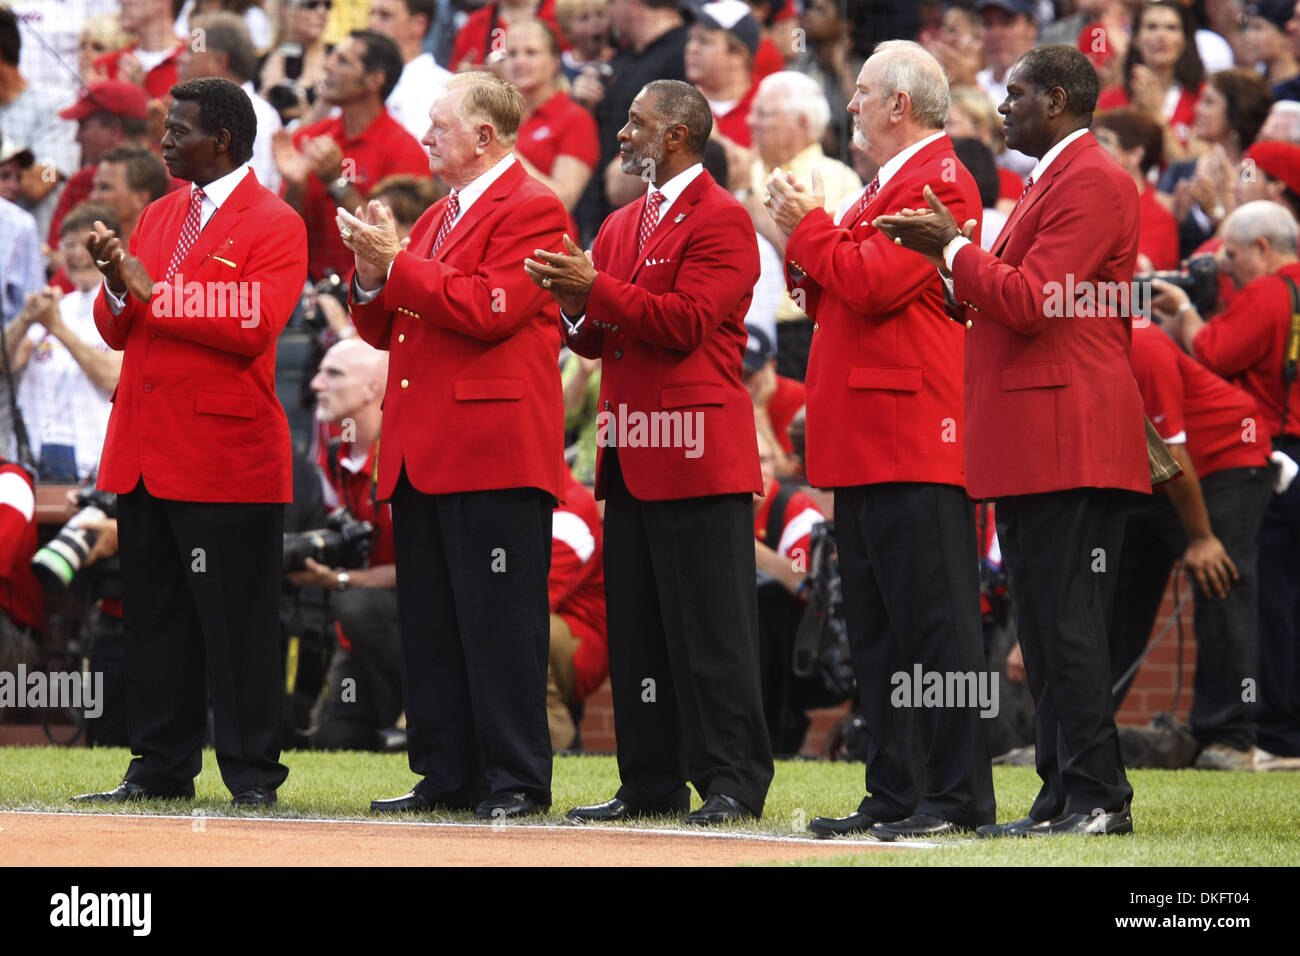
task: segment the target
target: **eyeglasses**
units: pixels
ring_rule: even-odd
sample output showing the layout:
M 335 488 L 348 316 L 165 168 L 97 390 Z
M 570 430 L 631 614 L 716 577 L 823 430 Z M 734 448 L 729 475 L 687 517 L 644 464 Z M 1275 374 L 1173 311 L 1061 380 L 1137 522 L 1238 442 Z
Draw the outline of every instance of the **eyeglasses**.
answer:
M 322 9 L 328 12 L 332 9 L 332 0 L 299 0 L 295 5 L 296 9 L 309 10 L 317 10 Z

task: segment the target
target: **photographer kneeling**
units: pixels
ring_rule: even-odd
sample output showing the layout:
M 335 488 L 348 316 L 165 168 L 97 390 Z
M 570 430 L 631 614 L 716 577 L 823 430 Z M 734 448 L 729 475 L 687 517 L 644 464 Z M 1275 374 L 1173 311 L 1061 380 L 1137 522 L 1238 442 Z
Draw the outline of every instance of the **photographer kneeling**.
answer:
M 382 404 L 387 376 L 387 355 L 352 337 L 335 344 L 325 355 L 311 385 L 317 397 L 317 421 L 341 425 L 342 436 L 331 443 L 321 472 L 326 506 L 347 509 L 343 525 L 333 518 L 334 531 L 368 521 L 374 530 L 368 541 L 351 542 L 347 529 L 342 532 L 342 554 L 330 553 L 331 563 L 369 565 L 365 567 L 331 567 L 309 556 L 302 559 L 301 570 L 286 570 L 287 578 L 298 587 L 320 587 L 330 592 L 330 605 L 337 627 L 338 645 L 331 660 L 324 693 L 316 708 L 310 740 L 313 749 L 379 749 L 379 732 L 393 726 L 403 709 L 396 610 L 397 598 L 390 505 L 377 502 L 375 477 Z M 295 550 L 286 539 L 286 569 Z M 356 560 L 368 553 L 370 561 Z

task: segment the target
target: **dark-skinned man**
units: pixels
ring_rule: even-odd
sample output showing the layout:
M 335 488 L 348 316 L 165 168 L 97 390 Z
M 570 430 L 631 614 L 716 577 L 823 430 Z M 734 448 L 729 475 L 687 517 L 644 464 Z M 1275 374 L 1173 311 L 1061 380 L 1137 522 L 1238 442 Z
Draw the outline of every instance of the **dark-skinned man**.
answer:
M 551 292 L 562 309 L 569 345 L 579 355 L 602 359 L 596 494 L 605 498 L 605 564 L 609 650 L 621 786 L 613 800 L 571 810 L 567 818 L 579 823 L 684 813 L 689 807 L 688 779 L 705 802 L 685 820 L 707 826 L 761 815 L 773 768 L 760 695 L 752 495 L 762 490 L 751 399 L 740 378 L 747 337 L 743 322 L 760 269 L 754 227 L 744 208 L 704 170 L 700 162 L 713 122 L 708 102 L 696 88 L 677 80 L 657 80 L 642 87 L 618 136 L 622 170 L 648 181 L 646 197 L 615 212 L 601 227 L 589 259 L 567 238 L 565 255 L 538 249 L 524 266 L 535 283 Z
M 983 660 L 974 508 L 964 489 L 961 436 L 963 331 L 945 313 L 943 282 L 927 263 L 895 245 L 870 222 L 876 214 L 922 203 L 928 181 L 966 215 L 980 216 L 981 205 L 975 181 L 958 161 L 945 132 L 950 94 L 944 72 L 933 56 L 912 41 L 881 43 L 863 66 L 850 103 L 855 143 L 880 170 L 837 220 L 826 212 L 820 176 L 814 169 L 811 184 L 796 184 L 790 174 L 777 168 L 768 180 L 766 204 L 776 225 L 786 234 L 786 267 L 792 294 L 814 321 L 807 380 L 807 474 L 816 488 L 834 488 L 836 541 L 860 708 L 874 745 L 865 773 L 866 796 L 851 815 L 813 818 L 808 828 L 822 838 L 867 831 L 883 839 L 971 831 L 996 819 L 992 774 L 978 694 L 944 701 L 940 707 L 913 708 L 912 695 L 896 696 L 897 677 L 915 672 L 970 675 L 977 683 Z
M 1025 667 L 1035 705 L 1037 768 L 1043 783 L 1027 818 L 979 829 L 986 836 L 1132 833 L 1131 796 L 1112 716 L 1107 626 L 1123 539 L 1128 492 L 1150 493 L 1141 398 L 1129 364 L 1130 318 L 1096 295 L 1097 283 L 1130 284 L 1136 262 L 1138 198 L 1133 181 L 1112 161 L 1088 130 L 1099 89 L 1096 74 L 1086 57 L 1070 47 L 1033 48 L 1015 63 L 1002 104 L 1008 146 L 1038 158 L 1024 194 L 989 253 L 973 242 L 974 220 L 961 225 L 928 188 L 928 209 L 878 218 L 879 228 L 948 273 L 968 331 L 965 365 L 965 469 L 968 491 L 974 499 L 997 499 L 997 526 L 1010 582 Z M 1062 316 L 1050 303 L 1064 291 L 1071 307 Z
M 96 324 L 107 345 L 126 353 L 100 465 L 98 487 L 118 494 L 125 639 L 125 673 L 132 760 L 121 786 L 78 799 L 116 803 L 145 798 L 190 798 L 200 766 L 210 691 L 218 765 L 237 806 L 268 806 L 289 771 L 279 762 L 282 713 L 279 615 L 283 506 L 292 496 L 289 429 L 274 383 L 276 341 L 298 301 L 306 275 L 305 231 L 300 216 L 258 183 L 249 165 L 256 129 L 255 113 L 243 89 L 229 81 L 205 77 L 174 86 L 160 147 L 171 176 L 191 183 L 146 207 L 127 250 L 100 222 L 86 241 L 105 282 L 93 308 Z M 198 316 L 188 307 L 196 298 L 206 304 Z

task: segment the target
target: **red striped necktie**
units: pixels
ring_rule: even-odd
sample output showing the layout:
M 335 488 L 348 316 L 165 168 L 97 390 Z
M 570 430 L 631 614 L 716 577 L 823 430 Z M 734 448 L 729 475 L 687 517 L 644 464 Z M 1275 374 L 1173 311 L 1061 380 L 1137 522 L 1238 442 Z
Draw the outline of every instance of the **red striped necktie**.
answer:
M 202 203 L 205 194 L 201 188 L 196 186 L 192 190 L 188 211 L 175 249 L 169 264 L 163 281 L 169 283 L 180 264 L 193 246 L 200 232 Z
M 878 175 L 868 185 L 859 201 L 856 205 L 852 216 L 844 224 L 851 229 L 865 214 L 867 209 L 875 198 L 881 188 Z
M 453 226 L 459 214 L 459 205 L 457 193 L 453 191 L 449 197 L 439 229 L 429 255 L 431 259 L 437 252 Z
M 639 238 L 638 253 L 642 250 L 658 225 L 660 214 L 660 207 L 666 199 L 663 193 L 657 190 L 653 190 L 647 199 L 639 230 Z

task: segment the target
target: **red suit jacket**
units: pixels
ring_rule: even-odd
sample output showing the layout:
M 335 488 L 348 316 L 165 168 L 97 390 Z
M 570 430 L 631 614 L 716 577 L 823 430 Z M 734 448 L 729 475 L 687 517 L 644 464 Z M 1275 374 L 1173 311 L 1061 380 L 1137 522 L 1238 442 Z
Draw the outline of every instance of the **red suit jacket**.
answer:
M 787 270 L 792 296 L 804 295 L 806 313 L 815 320 L 807 377 L 807 414 L 806 473 L 813 486 L 827 488 L 889 482 L 923 482 L 964 485 L 961 435 L 963 426 L 962 369 L 965 329 L 946 314 L 941 277 L 931 264 L 893 243 L 870 224 L 876 216 L 925 206 L 923 188 L 928 184 L 961 222 L 982 218 L 982 206 L 975 180 L 957 158 L 947 135 L 919 150 L 891 177 L 862 216 L 839 227 L 822 208 L 809 213 L 790 236 L 785 254 L 788 264 L 805 275 L 799 280 Z
M 145 207 L 129 246 L 155 280 L 155 293 L 147 306 L 128 295 L 121 315 L 111 313 L 102 285 L 94 305 L 95 324 L 110 348 L 125 352 L 100 464 L 98 487 L 111 492 L 128 493 L 142 477 L 149 493 L 164 499 L 212 502 L 287 502 L 292 500 L 291 447 L 287 420 L 275 390 L 275 345 L 301 294 L 306 276 L 306 236 L 301 216 L 258 182 L 251 168 L 223 205 L 211 217 L 166 288 L 159 288 L 188 211 L 190 188 L 176 190 Z
M 1134 184 L 1088 132 L 1065 148 L 1008 219 L 991 254 L 973 243 L 958 251 L 953 264 L 954 290 L 972 324 L 966 342 L 966 475 L 969 494 L 978 499 L 1096 486 L 1150 492 L 1142 401 L 1130 367 L 1131 319 L 1112 306 L 1132 285 L 1138 242 L 1138 196 Z M 1101 297 L 1092 294 L 1098 282 L 1112 283 Z
M 747 337 L 743 323 L 760 270 L 754 227 L 744 208 L 703 169 L 668 209 L 640 254 L 636 247 L 645 197 L 612 213 L 602 226 L 591 249 L 597 274 L 578 336 L 569 343 L 579 355 L 602 358 L 601 388 L 597 440 L 596 497 L 604 497 L 604 443 L 615 445 L 627 489 L 639 500 L 661 500 L 762 491 L 752 401 L 740 378 Z M 635 439 L 636 416 L 645 416 L 644 440 Z M 620 421 L 627 423 L 627 441 L 621 441 Z
M 460 217 L 433 259 L 428 258 L 448 200 L 442 199 L 422 215 L 412 231 L 409 249 L 399 254 L 379 295 L 367 304 L 351 303 L 354 324 L 365 342 L 391 352 L 379 462 L 379 496 L 390 498 L 403 464 L 413 487 L 427 495 L 533 486 L 564 498 L 563 403 L 559 369 L 558 309 L 549 293 L 532 284 L 521 263 L 537 249 L 559 250 L 570 218 L 555 193 L 525 173 L 517 159 Z

